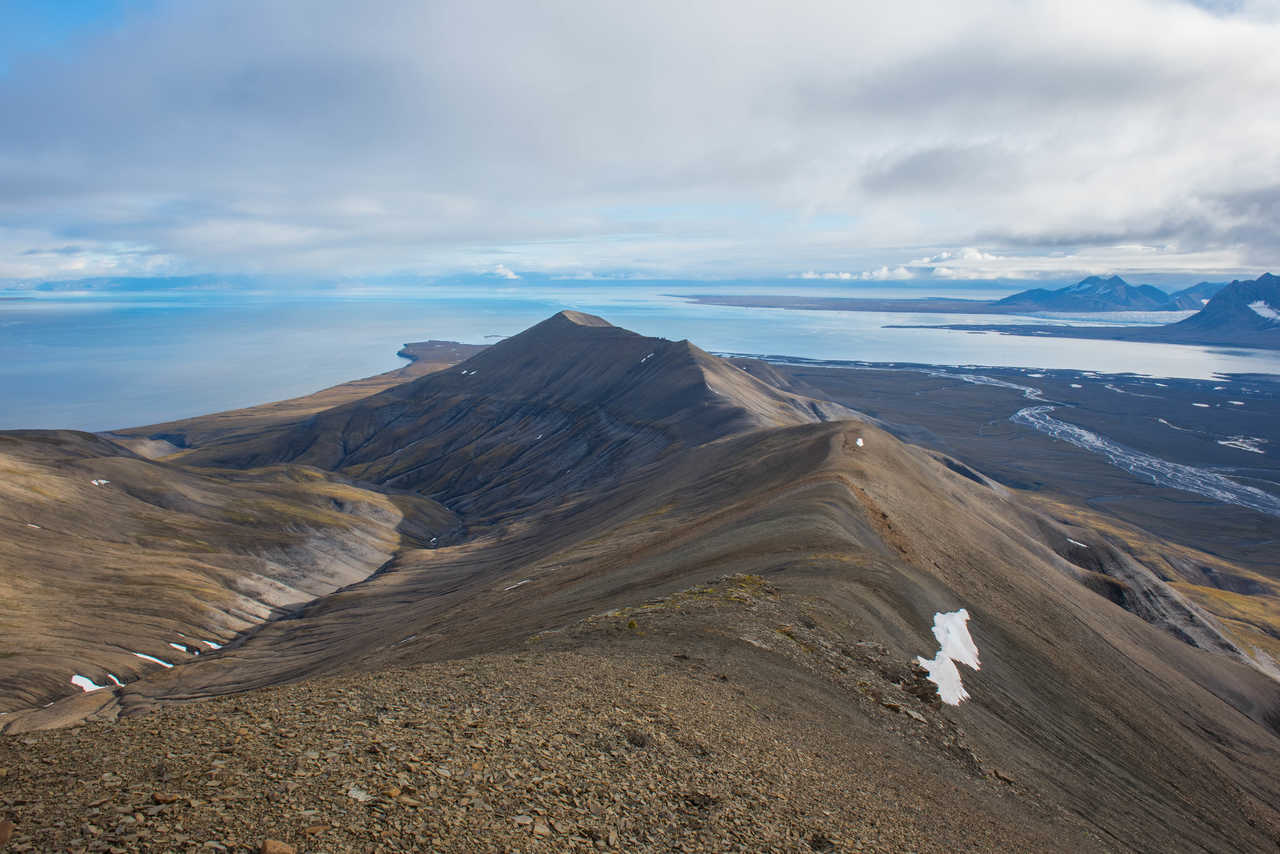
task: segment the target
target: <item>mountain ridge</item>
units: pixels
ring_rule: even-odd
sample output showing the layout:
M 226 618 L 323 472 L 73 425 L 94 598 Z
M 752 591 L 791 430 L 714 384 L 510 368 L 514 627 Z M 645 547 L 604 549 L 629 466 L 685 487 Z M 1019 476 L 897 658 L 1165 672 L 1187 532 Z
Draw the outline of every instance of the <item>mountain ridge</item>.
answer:
M 318 414 L 279 435 L 193 449 L 182 456 L 186 465 L 242 467 L 292 461 L 345 472 L 361 480 L 421 492 L 453 506 L 507 511 L 536 502 L 547 495 L 659 457 L 673 448 L 692 446 L 744 430 L 857 416 L 842 406 L 777 390 L 689 343 L 643 337 L 589 314 L 561 312 L 448 368 Z
M 1154 326 L 1124 327 L 1098 327 L 1030 324 L 1015 325 L 999 324 L 952 324 L 933 327 L 910 326 L 906 328 L 938 328 L 968 331 L 993 331 L 1016 335 L 1032 335 L 1105 340 L 1272 349 L 1280 349 L 1280 326 L 1268 313 L 1276 313 L 1280 300 L 1276 284 L 1280 279 L 1268 272 L 1253 280 L 1236 280 L 1217 290 L 1196 313 L 1178 322 Z
M 1181 307 L 1183 291 L 1171 294 L 1151 285 L 1133 286 L 1116 274 L 1109 277 L 1090 276 L 1074 284 L 1054 290 L 1040 288 L 1023 291 L 996 301 L 993 305 L 1008 309 L 1024 309 L 1032 311 L 1092 311 L 1172 310 Z M 1193 287 L 1202 288 L 1206 283 Z
M 761 767 L 757 752 L 700 735 L 751 727 L 786 754 L 788 731 L 830 734 L 814 773 L 891 796 L 864 768 L 868 756 L 884 756 L 913 804 L 920 791 L 964 790 L 982 816 L 1001 816 L 1003 842 L 981 831 L 990 821 L 956 818 L 963 835 L 899 810 L 916 849 L 1007 849 L 1017 817 L 1056 811 L 1070 831 L 1050 849 L 1269 851 L 1280 841 L 1280 685 L 1162 579 L 1160 542 L 1024 496 L 941 454 L 908 444 L 855 412 L 773 385 L 687 343 L 647 338 L 586 316 L 558 315 L 447 368 L 261 431 L 261 441 L 209 430 L 210 443 L 150 462 L 97 436 L 93 466 L 151 467 L 153 504 L 173 507 L 205 480 L 226 481 L 224 507 L 248 512 L 246 482 L 277 476 L 322 485 L 349 512 L 356 494 L 398 509 L 377 529 L 395 552 L 361 578 L 242 631 L 221 648 L 127 682 L 1 717 L 3 758 L 36 841 L 73 848 L 85 822 L 69 816 L 111 804 L 97 836 L 126 848 L 145 830 L 174 845 L 173 823 L 249 832 L 280 821 L 281 805 L 322 821 L 326 840 L 398 839 L 429 822 L 454 828 L 479 819 L 493 840 L 516 827 L 537 851 L 560 844 L 658 851 L 688 811 L 718 841 L 734 834 L 724 816 L 757 810 L 755 782 L 807 804 L 815 783 L 792 767 Z M 613 786 L 687 778 L 741 750 L 744 780 L 719 789 L 662 794 L 662 813 L 577 842 L 573 830 L 607 820 L 565 801 L 542 826 L 528 811 L 544 781 L 581 755 L 607 763 Z M 119 804 L 63 792 L 78 732 L 40 733 L 81 723 L 98 744 L 132 745 Z M 969 700 L 949 706 L 914 661 L 937 653 L 936 617 L 962 609 L 981 659 L 961 672 Z M 579 706 L 574 669 L 613 679 L 639 673 L 652 707 L 607 689 L 608 732 L 556 716 L 512 715 L 512 709 Z M 791 847 L 832 850 L 816 806 L 778 818 Z M 825 804 L 844 839 L 878 841 L 847 794 Z M 80 469 L 81 492 L 62 513 L 99 516 L 115 505 Z M 294 509 L 271 503 L 284 519 L 243 518 L 246 539 L 289 530 Z M 195 757 L 191 774 L 154 771 L 167 755 Z M 26 460 L 44 436 L 1 436 Z M 174 706 L 209 699 L 195 725 Z M 454 692 L 476 699 L 455 715 L 447 705 Z M 157 807 L 142 823 L 111 819 Z M 190 522 L 163 517 L 172 537 Z M 508 744 L 522 745 L 514 765 L 504 754 Z M 85 572 L 83 584 L 119 583 Z M 451 753 L 425 755 L 437 738 Z M 49 545 L 25 553 L 36 566 Z

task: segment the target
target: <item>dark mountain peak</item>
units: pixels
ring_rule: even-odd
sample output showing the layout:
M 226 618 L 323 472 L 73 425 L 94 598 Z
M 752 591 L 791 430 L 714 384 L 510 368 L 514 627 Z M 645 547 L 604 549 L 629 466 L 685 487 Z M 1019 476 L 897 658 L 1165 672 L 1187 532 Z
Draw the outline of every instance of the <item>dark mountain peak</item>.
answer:
M 509 338 L 505 339 L 496 346 L 518 340 L 537 340 L 549 335 L 598 334 L 598 330 L 613 330 L 630 335 L 635 334 L 620 328 L 597 316 L 572 310 L 563 310 Z
M 563 310 L 549 319 L 584 327 L 614 327 L 611 323 L 601 317 L 573 310 Z
M 1084 278 L 1076 284 L 1063 289 L 1070 292 L 1093 291 L 1107 289 L 1115 289 L 1130 286 L 1125 280 L 1116 274 L 1106 278 L 1095 275 Z
M 1177 324 L 1175 328 L 1203 333 L 1243 335 L 1260 334 L 1269 340 L 1280 333 L 1280 278 L 1266 272 L 1255 280 L 1236 280 L 1219 290 L 1198 313 Z
M 1247 302 L 1258 297 L 1274 296 L 1280 288 L 1280 278 L 1270 273 L 1265 273 L 1254 280 L 1235 280 L 1221 290 L 1210 303 L 1219 302 L 1227 303 L 1243 301 Z
M 595 329 L 619 329 L 606 320 L 598 316 L 572 310 L 562 310 L 507 340 L 511 340 L 522 336 L 555 332 L 567 333 L 578 330 Z
M 325 411 L 287 431 L 193 452 L 191 463 L 253 465 L 294 461 L 338 471 L 366 482 L 415 491 L 468 511 L 504 512 L 610 480 L 674 451 L 744 432 L 856 416 L 849 409 L 775 388 L 689 342 L 642 336 L 589 314 L 565 310 L 455 365 L 369 397 Z
M 565 309 L 514 335 L 497 342 L 451 370 L 469 377 L 475 369 L 501 367 L 506 371 L 516 364 L 526 371 L 535 362 L 542 364 L 561 363 L 582 357 L 589 352 L 597 359 L 629 358 L 633 350 L 643 346 L 644 336 L 613 325 L 598 316 Z M 432 374 L 416 382 L 432 381 Z
M 1090 276 L 1074 284 L 1052 291 L 1040 288 L 1024 291 L 998 301 L 997 305 L 1031 310 L 1064 311 L 1161 310 L 1176 308 L 1173 299 L 1163 291 L 1150 285 L 1133 286 L 1116 274 L 1108 277 Z

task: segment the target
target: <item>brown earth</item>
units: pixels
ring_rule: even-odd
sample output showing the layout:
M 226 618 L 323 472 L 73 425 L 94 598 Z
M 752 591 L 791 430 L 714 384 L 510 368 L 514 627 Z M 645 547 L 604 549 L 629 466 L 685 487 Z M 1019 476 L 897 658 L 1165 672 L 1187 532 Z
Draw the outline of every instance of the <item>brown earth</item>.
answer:
M 534 653 L 486 657 L 275 688 L 250 696 L 165 708 L 149 716 L 0 741 L 0 764 L 9 768 L 0 805 L 18 821 L 10 851 L 257 851 L 262 839 L 275 838 L 304 851 L 556 852 L 561 851 L 1102 851 L 1110 848 L 1071 817 L 1036 802 L 1017 785 L 980 771 L 954 737 L 950 724 L 910 697 L 920 721 L 881 705 L 864 703 L 835 712 L 843 725 L 834 732 L 806 695 L 781 695 L 771 686 L 717 672 L 705 662 L 671 656 Z
M 904 443 L 870 423 L 732 367 L 682 342 L 659 342 L 573 316 L 506 342 L 509 365 L 493 360 L 501 344 L 435 377 L 421 378 L 249 439 L 217 438 L 169 465 L 196 478 L 226 471 L 186 465 L 195 461 L 252 465 L 289 459 L 330 467 L 391 499 L 438 500 L 459 516 L 455 535 L 405 545 L 374 575 L 245 632 L 219 652 L 114 688 L 8 716 L 3 763 L 16 784 L 4 802 L 27 848 L 184 849 L 206 843 L 245 848 L 272 834 L 316 851 L 436 848 L 443 850 L 611 848 L 623 850 L 983 850 L 1274 851 L 1280 841 L 1280 685 L 1244 661 L 1229 632 L 1163 581 L 1159 543 L 1125 544 L 1143 532 L 1033 502 L 948 458 Z M 970 701 L 943 706 L 911 661 L 935 653 L 932 616 L 964 606 L 983 666 L 962 671 Z M 407 424 L 436 425 L 452 439 L 403 461 Z M 557 424 L 559 457 L 543 452 L 542 423 Z M 89 719 L 75 731 L 32 732 Z
M 104 438 L 73 432 L 0 432 L 0 712 L 29 708 L 79 691 L 69 681 L 77 673 L 101 685 L 112 684 L 109 674 L 126 683 L 159 666 L 133 655 L 138 652 L 172 663 L 206 656 L 244 630 L 351 583 L 364 580 L 406 543 L 450 531 L 457 523 L 452 513 L 423 497 L 376 493 L 328 473 L 300 466 L 279 466 L 247 472 L 188 469 L 143 458 Z

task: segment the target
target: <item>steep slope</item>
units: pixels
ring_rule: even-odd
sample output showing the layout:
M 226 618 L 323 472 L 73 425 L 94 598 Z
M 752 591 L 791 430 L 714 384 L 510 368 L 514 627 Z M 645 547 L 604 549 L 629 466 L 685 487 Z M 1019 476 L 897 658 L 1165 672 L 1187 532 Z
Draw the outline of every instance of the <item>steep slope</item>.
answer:
M 1024 291 L 996 301 L 994 305 L 1005 308 L 1020 308 L 1033 311 L 1108 311 L 1147 310 L 1170 310 L 1178 307 L 1175 300 L 1167 293 L 1150 285 L 1133 286 L 1114 275 L 1108 278 L 1091 276 L 1075 284 L 1055 290 L 1035 289 Z
M 108 435 L 116 441 L 147 456 L 164 456 L 178 453 L 187 448 L 245 440 L 288 429 L 321 411 L 362 399 L 392 387 L 449 367 L 483 350 L 484 346 L 439 341 L 407 342 L 397 355 L 410 360 L 409 365 L 381 374 L 345 383 L 302 397 L 164 423 L 120 430 Z
M 90 742 L 136 748 L 122 785 L 100 842 L 137 848 L 136 797 L 151 798 L 164 834 L 202 827 L 226 840 L 275 821 L 337 821 L 337 839 L 401 849 L 437 845 L 403 836 L 431 827 L 505 842 L 515 826 L 533 851 L 605 846 L 636 850 L 749 847 L 782 828 L 777 845 L 832 851 L 831 837 L 888 850 L 1010 850 L 1273 851 L 1280 842 L 1280 684 L 1236 658 L 1230 635 L 1170 590 L 1137 551 L 1111 547 L 1115 534 L 1031 505 L 978 473 L 901 441 L 863 420 L 815 421 L 838 412 L 744 374 L 688 345 L 643 338 L 583 315 L 562 314 L 449 370 L 328 411 L 252 447 L 236 441 L 194 450 L 181 459 L 269 462 L 277 455 L 444 494 L 462 512 L 457 536 L 405 545 L 378 573 L 243 633 L 218 652 L 129 683 L 3 718 L 8 733 L 134 715 L 121 730 L 88 729 Z M 7 805 L 29 817 L 36 847 L 80 844 L 84 812 L 109 803 L 88 786 L 61 797 L 77 735 L 28 736 L 31 749 L 1 755 L 20 787 Z M 981 669 L 960 668 L 969 701 L 946 706 L 914 661 L 937 654 L 936 614 L 966 609 Z M 729 775 L 732 785 L 678 794 L 698 814 L 706 840 L 684 835 L 668 792 L 654 812 L 634 806 L 672 780 L 706 782 Z M 558 451 L 581 445 L 587 453 L 570 459 L 586 476 L 536 455 L 544 423 L 564 432 Z M 595 812 L 592 777 L 608 767 L 607 788 L 625 791 L 625 815 Z M 234 694 L 236 700 L 199 711 L 140 716 L 168 704 Z M 973 814 L 940 824 L 915 811 L 931 801 Z M 909 833 L 874 836 L 886 798 Z M 200 769 L 170 778 L 169 754 Z M 1147 609 L 1121 607 L 1120 584 Z M 187 469 L 190 478 L 232 477 L 229 472 Z M 468 851 L 466 838 L 436 846 Z
M 1187 288 L 1171 293 L 1170 297 L 1179 309 L 1199 311 L 1217 293 L 1227 286 L 1228 282 L 1201 282 Z
M 616 662 L 695 657 L 754 696 L 786 696 L 777 704 L 788 716 L 806 715 L 835 731 L 855 731 L 897 756 L 902 738 L 927 756 L 951 750 L 967 776 L 1001 773 L 1029 803 L 1042 798 L 1086 819 L 1116 846 L 1141 850 L 1267 851 L 1280 837 L 1275 768 L 1280 759 L 1280 686 L 1256 670 L 1190 645 L 1095 593 L 1089 570 L 1062 558 L 1063 531 L 996 486 L 954 472 L 942 462 L 868 425 L 844 422 L 753 432 L 676 454 L 610 488 L 581 493 L 505 529 L 444 549 L 408 551 L 376 577 L 318 601 L 290 620 L 268 623 L 213 659 L 194 662 L 117 690 L 115 711 L 138 712 L 165 701 L 237 692 L 321 674 L 360 674 L 392 667 L 521 649 L 550 657 L 592 651 Z M 909 664 L 936 647 L 928 631 L 935 612 L 967 608 L 983 669 L 963 673 L 972 700 L 958 707 L 939 706 Z M 1068 533 L 1101 546 L 1101 537 L 1073 528 Z
M 1195 315 L 1167 328 L 1169 336 L 1210 336 L 1244 342 L 1261 339 L 1271 342 L 1270 346 L 1280 346 L 1280 278 L 1269 273 L 1251 281 L 1234 281 L 1220 291 Z
M 146 460 L 103 438 L 75 432 L 23 431 L 0 433 L 0 703 L 0 711 L 26 708 L 82 691 L 70 681 L 76 674 L 99 686 L 131 681 L 164 665 L 208 654 L 237 634 L 281 612 L 368 576 L 389 559 L 404 539 L 399 529 L 425 536 L 452 528 L 452 515 L 424 499 L 378 495 L 312 469 L 280 467 L 252 472 L 194 472 Z
M 324 412 L 284 432 L 231 442 L 216 442 L 182 457 L 190 465 L 247 466 L 293 461 L 342 472 L 360 480 L 428 495 L 466 513 L 508 512 L 572 490 L 591 487 L 681 447 L 690 447 L 746 430 L 850 416 L 844 407 L 779 391 L 689 344 L 644 337 L 579 312 L 562 312 L 518 335 L 500 342 L 452 368 Z

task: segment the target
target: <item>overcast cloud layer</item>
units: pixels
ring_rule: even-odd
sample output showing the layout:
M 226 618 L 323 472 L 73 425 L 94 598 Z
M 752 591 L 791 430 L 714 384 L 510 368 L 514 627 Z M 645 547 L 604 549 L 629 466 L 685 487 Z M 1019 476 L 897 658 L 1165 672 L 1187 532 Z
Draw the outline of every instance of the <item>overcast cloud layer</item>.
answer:
M 718 276 L 805 274 L 855 278 L 1045 276 L 1098 272 L 1245 275 L 1280 266 L 1280 16 L 1277 2 L 1172 0 L 899 2 L 485 2 L 217 2 L 162 5 L 132 15 L 57 51 L 15 59 L 0 81 L 0 277 L 41 278 L 119 273 L 233 271 L 352 275 L 477 270 Z

